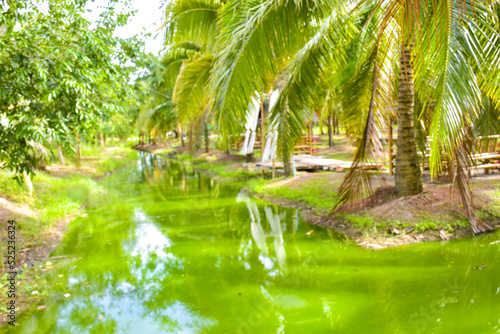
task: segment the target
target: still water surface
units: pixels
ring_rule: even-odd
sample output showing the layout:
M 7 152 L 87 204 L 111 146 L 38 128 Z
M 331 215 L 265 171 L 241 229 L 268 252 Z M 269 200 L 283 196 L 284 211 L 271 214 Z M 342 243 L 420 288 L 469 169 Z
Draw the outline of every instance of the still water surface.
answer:
M 138 164 L 101 180 L 101 184 L 107 195 L 99 206 L 88 209 L 88 216 L 72 222 L 67 235 L 51 256 L 69 255 L 75 259 L 46 275 L 57 296 L 44 311 L 32 310 L 18 318 L 19 325 L 14 333 L 500 333 L 500 240 L 498 233 L 458 241 L 430 243 L 376 251 L 359 248 L 335 232 L 305 223 L 297 210 L 284 208 L 248 197 L 240 192 L 242 185 L 235 183 L 219 183 L 188 170 L 179 163 L 163 160 L 151 155 L 141 155 Z

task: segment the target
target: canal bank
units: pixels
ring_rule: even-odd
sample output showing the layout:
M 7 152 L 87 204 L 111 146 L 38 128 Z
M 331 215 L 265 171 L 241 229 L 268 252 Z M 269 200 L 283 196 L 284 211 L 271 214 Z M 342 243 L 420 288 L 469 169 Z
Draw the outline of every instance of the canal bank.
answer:
M 242 186 L 248 195 L 269 201 L 283 206 L 301 209 L 302 217 L 311 223 L 324 226 L 345 234 L 360 246 L 375 249 L 429 241 L 437 241 L 468 237 L 472 235 L 459 195 L 452 185 L 443 180 L 431 180 L 426 176 L 423 194 L 407 197 L 397 196 L 394 187 L 394 177 L 387 174 L 381 174 L 374 177 L 374 193 L 364 204 L 339 213 L 329 213 L 338 196 L 337 191 L 345 177 L 345 172 L 299 172 L 296 178 L 277 177 L 271 180 L 271 173 L 267 172 L 263 179 L 261 171 L 252 167 L 245 163 L 247 157 L 236 154 L 226 155 L 221 151 L 201 152 L 191 157 L 182 150 L 151 145 L 135 146 L 135 148 L 147 152 L 159 152 L 160 156 L 181 161 L 195 170 L 219 181 L 232 182 L 240 181 Z M 479 176 L 474 178 L 471 187 L 475 210 L 480 219 L 495 228 L 500 227 L 500 173 Z
M 6 253 L 9 240 L 15 247 L 15 258 L 4 258 L 0 267 L 0 307 L 1 313 L 0 322 L 4 323 L 8 320 L 5 316 L 5 306 L 10 301 L 7 280 L 8 272 L 16 272 L 16 291 L 15 295 L 16 313 L 20 314 L 32 305 L 41 303 L 52 294 L 46 278 L 47 274 L 59 264 L 69 260 L 67 257 L 57 258 L 51 261 L 47 260 L 62 239 L 71 221 L 86 214 L 86 208 L 97 205 L 107 196 L 97 181 L 102 177 L 137 161 L 137 153 L 127 148 L 119 147 L 108 147 L 104 149 L 92 150 L 91 154 L 84 156 L 78 169 L 68 161 L 65 165 L 53 164 L 45 166 L 43 170 L 37 171 L 33 179 L 34 194 L 30 196 L 27 186 L 13 180 L 14 174 L 4 171 L 0 172 L 0 220 L 3 224 L 0 235 L 2 252 Z M 9 238 L 7 227 L 9 221 L 14 221 L 15 235 Z M 13 261 L 15 269 L 11 270 L 7 260 Z

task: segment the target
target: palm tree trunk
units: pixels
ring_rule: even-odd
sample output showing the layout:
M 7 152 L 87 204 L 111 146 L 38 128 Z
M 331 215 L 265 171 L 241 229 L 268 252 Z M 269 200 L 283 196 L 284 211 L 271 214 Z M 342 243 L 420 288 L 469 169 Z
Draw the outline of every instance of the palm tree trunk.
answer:
M 205 136 L 205 152 L 208 153 L 209 153 L 209 148 L 210 142 L 209 135 L 208 124 L 205 124 L 205 130 L 204 128 Z
M 396 159 L 396 171 L 395 180 L 397 192 L 401 195 L 414 195 L 423 192 L 421 173 L 419 165 L 415 141 L 414 118 L 414 99 L 413 70 L 411 62 L 411 46 L 407 47 L 404 43 L 402 46 L 400 64 L 400 79 L 398 109 L 398 135 Z
M 293 168 L 290 154 L 287 152 L 283 152 L 283 157 L 284 175 L 285 177 L 289 177 L 293 172 Z
M 333 147 L 333 128 L 332 130 L 333 124 L 333 116 L 331 111 L 328 116 L 327 126 L 328 126 L 329 145 L 329 147 Z
M 181 147 L 184 147 L 185 145 L 183 136 L 182 127 L 182 126 L 179 122 L 178 127 L 178 134 L 180 139 Z
M 313 121 L 309 122 L 308 131 L 308 135 L 309 155 L 312 155 L 313 153 L 312 137 L 313 135 L 312 122 Z
M 262 156 L 264 151 L 265 145 L 265 119 L 264 100 L 264 96 L 261 96 L 261 122 L 260 126 L 261 144 L 261 154 Z

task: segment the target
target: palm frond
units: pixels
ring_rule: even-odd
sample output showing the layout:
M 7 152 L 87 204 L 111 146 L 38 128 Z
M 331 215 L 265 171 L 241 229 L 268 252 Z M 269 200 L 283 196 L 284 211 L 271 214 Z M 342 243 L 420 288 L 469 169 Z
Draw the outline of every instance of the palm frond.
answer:
M 473 207 L 473 200 L 470 188 L 470 178 L 468 169 L 473 163 L 471 156 L 471 151 L 472 145 L 471 136 L 463 131 L 461 132 L 462 138 L 459 144 L 455 148 L 453 156 L 451 160 L 450 171 L 454 184 L 460 194 L 467 218 L 474 234 L 477 234 L 494 231 L 494 229 L 482 221 L 475 213 Z
M 306 127 L 306 121 L 311 120 L 314 106 L 324 90 L 324 76 L 344 67 L 346 63 L 344 51 L 346 46 L 357 32 L 356 28 L 348 16 L 347 18 L 344 12 L 338 8 L 318 24 L 320 28 L 305 45 L 297 53 L 284 71 L 283 75 L 286 79 L 277 101 L 269 115 L 272 125 L 279 129 L 278 144 L 278 152 L 283 156 L 292 156 L 294 147 L 300 139 Z
M 430 168 L 432 176 L 441 171 L 441 151 L 450 153 L 458 145 L 463 119 L 470 119 L 470 111 L 477 111 L 479 107 L 481 94 L 477 77 L 471 62 L 477 56 L 473 51 L 479 47 L 470 36 L 467 30 L 467 26 L 474 17 L 486 9 L 476 0 L 473 5 L 470 0 L 465 2 L 467 16 L 456 1 L 449 1 L 438 2 L 434 8 L 429 5 L 428 11 L 432 14 L 421 34 L 417 38 L 415 48 L 417 52 L 415 66 L 415 86 L 422 101 L 436 101 L 432 123 L 430 129 L 430 135 L 433 139 L 431 147 Z
M 199 47 L 193 44 L 187 43 L 182 43 L 182 44 L 170 47 L 160 61 L 161 69 L 160 68 L 162 81 L 156 85 L 164 90 L 171 90 L 173 89 L 183 63 L 199 54 Z
M 237 1 L 230 2 L 222 8 L 218 21 L 220 32 L 218 36 L 218 53 L 211 78 L 211 91 L 214 98 L 212 107 L 215 111 L 217 123 L 221 126 L 221 130 L 229 134 L 231 129 L 237 128 L 239 123 L 244 119 L 252 96 L 257 92 L 269 92 L 275 78 L 284 66 L 287 60 L 287 56 L 292 55 L 306 42 L 310 32 L 307 25 L 309 16 L 313 13 L 322 10 L 318 3 L 327 1 L 318 1 L 315 5 L 305 1 L 268 0 L 250 0 L 245 2 Z
M 166 29 L 165 34 L 166 45 L 171 45 L 186 42 L 196 43 L 205 47 L 210 48 L 215 40 L 216 34 L 216 22 L 218 11 L 222 7 L 222 2 L 218 0 L 183 0 L 181 1 L 173 1 L 167 6 L 166 15 L 166 20 L 164 24 Z
M 350 49 L 358 51 L 355 53 L 351 52 L 351 67 L 348 71 L 351 77 L 346 77 L 341 87 L 343 93 L 343 113 L 346 129 L 357 146 L 353 163 L 349 171 L 339 189 L 339 194 L 331 212 L 347 209 L 364 201 L 365 196 L 372 194 L 372 173 L 363 167 L 364 164 L 376 164 L 383 155 L 383 149 L 380 141 L 381 131 L 385 126 L 387 115 L 392 114 L 391 107 L 395 105 L 396 91 L 395 82 L 397 82 L 399 65 L 399 43 L 395 42 L 399 40 L 399 25 L 394 21 L 386 21 L 386 7 L 379 7 L 380 12 L 369 17 L 372 22 L 364 24 L 364 29 Z M 377 41 L 370 37 L 375 31 L 379 31 Z M 361 198 L 361 202 L 355 202 Z
M 204 113 L 207 108 L 209 100 L 206 93 L 207 85 L 212 67 L 213 63 L 213 56 L 204 54 L 185 62 L 178 76 L 173 95 L 173 99 L 179 119 L 182 123 L 191 120 L 197 119 L 200 113 Z

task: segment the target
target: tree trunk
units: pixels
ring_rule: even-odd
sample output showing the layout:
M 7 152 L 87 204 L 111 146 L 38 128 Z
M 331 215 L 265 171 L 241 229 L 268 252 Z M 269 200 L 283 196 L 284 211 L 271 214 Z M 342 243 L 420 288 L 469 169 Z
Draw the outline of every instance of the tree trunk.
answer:
M 184 147 L 185 145 L 183 136 L 182 127 L 182 126 L 179 122 L 178 127 L 178 134 L 180 139 L 181 147 Z
M 104 149 L 104 140 L 103 127 L 103 123 L 101 118 L 100 123 L 99 139 L 99 143 L 102 149 L 103 147 Z
M 283 157 L 284 175 L 285 177 L 289 177 L 293 172 L 293 168 L 290 154 L 287 153 L 289 152 L 283 152 Z
M 340 133 L 338 121 L 338 117 L 335 117 L 333 118 L 334 122 L 334 133 L 336 133 L 336 135 L 339 135 Z
M 230 140 L 228 137 L 226 140 L 226 147 L 225 152 L 227 155 L 231 155 L 231 147 Z
M 389 121 L 388 138 L 388 151 L 389 169 L 390 175 L 393 175 L 394 173 L 393 169 L 394 167 L 393 162 L 394 164 L 393 157 L 393 122 L 392 117 Z
M 395 180 L 397 192 L 401 195 L 414 195 L 423 192 L 421 173 L 418 161 L 415 139 L 414 120 L 414 99 L 413 70 L 411 62 L 411 46 L 407 47 L 403 44 L 402 46 L 400 62 L 400 79 L 398 109 L 398 135 L 396 159 L 396 171 Z
M 209 125 L 205 124 L 205 130 L 204 128 L 205 134 L 205 152 L 208 153 L 209 153 L 209 147 L 210 143 L 209 134 L 208 126 Z
M 309 122 L 308 131 L 308 135 L 309 155 L 312 155 L 313 153 L 313 148 L 312 137 L 313 135 L 312 122 Z
M 76 154 L 77 156 L 76 167 L 80 167 L 81 163 L 81 140 L 79 134 L 77 134 L 76 137 L 76 146 L 77 144 L 76 151 L 77 151 Z
M 64 165 L 64 157 L 61 146 L 59 144 L 57 147 L 57 150 L 59 162 L 62 165 Z
M 265 119 L 264 100 L 264 96 L 261 96 L 261 122 L 260 126 L 261 144 L 261 156 L 263 156 L 265 145 Z
M 26 185 L 28 189 L 28 192 L 29 196 L 33 196 L 33 185 L 31 179 L 29 175 L 26 171 L 23 171 L 23 174 Z
M 333 147 L 334 146 L 333 141 L 333 115 L 331 111 L 328 116 L 327 126 L 328 126 L 329 145 L 329 147 Z

